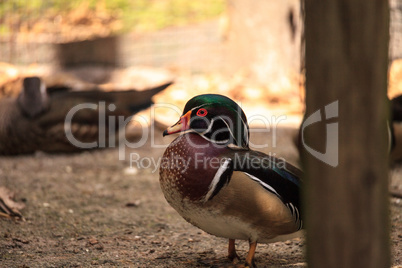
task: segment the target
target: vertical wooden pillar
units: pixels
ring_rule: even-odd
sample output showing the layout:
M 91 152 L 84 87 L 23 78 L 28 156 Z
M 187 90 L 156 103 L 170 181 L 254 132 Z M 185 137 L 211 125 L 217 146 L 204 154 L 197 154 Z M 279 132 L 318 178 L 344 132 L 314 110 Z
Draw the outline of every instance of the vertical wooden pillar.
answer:
M 306 188 L 305 195 L 308 254 L 309 267 L 326 268 L 335 268 L 360 267 L 369 268 L 390 267 L 388 216 L 388 165 L 386 120 L 388 113 L 386 99 L 388 55 L 389 23 L 388 1 L 374 0 L 323 0 L 317 1 L 305 0 L 306 66 L 306 119 L 319 109 L 321 118 L 311 118 L 310 125 L 304 128 L 305 142 L 310 150 L 303 151 L 303 160 L 306 173 Z M 326 133 L 335 133 L 336 138 Z

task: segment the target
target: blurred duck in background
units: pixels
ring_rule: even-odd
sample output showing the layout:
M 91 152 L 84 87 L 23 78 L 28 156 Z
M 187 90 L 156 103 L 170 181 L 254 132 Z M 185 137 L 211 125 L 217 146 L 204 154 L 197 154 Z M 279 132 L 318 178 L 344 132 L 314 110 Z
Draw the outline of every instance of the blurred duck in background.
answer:
M 75 145 L 67 137 L 68 133 L 75 140 L 81 143 L 93 143 L 98 141 L 100 130 L 105 132 L 105 141 L 109 141 L 109 134 L 111 133 L 118 137 L 118 132 L 122 130 L 117 120 L 117 116 L 123 116 L 124 120 L 142 110 L 152 106 L 152 97 L 172 84 L 171 82 L 141 91 L 134 90 L 114 91 L 106 91 L 96 87 L 83 91 L 74 91 L 72 87 L 60 86 L 47 87 L 40 77 L 25 77 L 23 81 L 21 91 L 17 97 L 7 97 L 0 100 L 0 155 L 8 155 L 27 154 L 42 151 L 50 153 L 63 152 L 76 152 L 86 149 Z M 69 115 L 71 122 L 65 123 Z M 115 117 L 114 122 L 109 119 Z

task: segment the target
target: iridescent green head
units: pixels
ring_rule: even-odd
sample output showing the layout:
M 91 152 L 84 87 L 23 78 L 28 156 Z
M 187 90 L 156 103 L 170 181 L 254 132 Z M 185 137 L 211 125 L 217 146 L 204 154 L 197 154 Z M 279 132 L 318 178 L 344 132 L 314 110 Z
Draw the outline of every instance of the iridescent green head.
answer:
M 248 148 L 249 138 L 249 130 L 246 117 L 242 109 L 234 101 L 227 97 L 216 94 L 206 94 L 196 96 L 189 100 L 185 106 L 183 113 L 178 122 L 164 131 L 164 136 L 175 133 L 183 133 L 194 132 L 215 143 L 235 146 L 237 147 Z

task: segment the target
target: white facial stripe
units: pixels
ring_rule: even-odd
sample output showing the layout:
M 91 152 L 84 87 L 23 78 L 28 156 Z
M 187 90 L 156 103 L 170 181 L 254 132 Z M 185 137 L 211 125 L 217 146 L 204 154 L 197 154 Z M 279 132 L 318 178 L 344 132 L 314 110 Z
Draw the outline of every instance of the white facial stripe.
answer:
M 183 134 L 195 132 L 193 129 L 190 129 L 180 132 L 180 134 Z
M 209 141 L 214 143 L 221 144 L 225 144 L 230 140 L 225 140 L 219 141 L 210 139 L 203 135 L 200 135 L 200 136 Z
M 228 142 L 230 140 L 219 141 L 210 139 L 204 136 L 204 134 L 208 133 L 211 129 L 213 125 L 215 120 L 213 119 L 211 119 L 211 121 L 207 129 L 204 131 L 200 133 L 202 137 L 204 137 L 206 140 L 214 142 L 219 144 L 223 144 Z M 247 144 L 249 143 L 248 134 L 246 130 L 247 130 L 247 125 L 243 119 L 241 115 L 237 109 L 235 109 L 236 112 L 241 120 L 245 131 L 243 137 Z M 230 134 L 237 143 L 239 142 L 237 140 L 233 133 L 228 124 L 222 117 L 218 116 L 216 117 L 218 117 L 225 123 Z M 209 104 L 210 103 L 205 103 L 191 109 L 191 111 L 201 108 Z M 182 133 L 186 133 L 188 132 L 184 132 Z M 238 146 L 236 145 L 232 144 L 235 146 Z
M 237 141 L 236 138 L 230 128 L 228 124 L 222 117 L 218 116 L 226 125 L 228 130 L 229 130 L 230 134 L 237 143 L 239 142 Z
M 201 132 L 202 135 L 207 133 L 211 131 L 210 130 L 212 129 L 213 122 L 214 124 L 214 119 L 212 119 L 208 127 L 205 131 Z
M 197 134 L 200 134 L 200 136 L 209 141 L 215 143 L 220 144 L 224 144 L 228 142 L 230 140 L 226 140 L 220 141 L 210 139 L 203 135 L 207 133 L 211 130 L 211 129 L 214 122 L 214 119 L 212 119 L 210 124 L 206 130 L 200 133 Z M 195 130 L 190 129 L 184 132 L 182 132 L 183 134 L 191 132 L 193 132 L 197 133 Z
M 203 107 L 209 103 L 205 103 L 205 104 L 200 105 L 193 108 L 190 110 L 192 111 L 196 109 L 198 109 L 202 107 Z
M 210 185 L 209 184 L 209 189 L 206 195 L 205 194 L 204 202 L 208 201 L 211 196 L 214 192 L 220 180 L 222 175 L 227 169 L 231 160 L 230 158 L 229 158 L 225 160 L 225 161 L 219 168 L 216 173 Z

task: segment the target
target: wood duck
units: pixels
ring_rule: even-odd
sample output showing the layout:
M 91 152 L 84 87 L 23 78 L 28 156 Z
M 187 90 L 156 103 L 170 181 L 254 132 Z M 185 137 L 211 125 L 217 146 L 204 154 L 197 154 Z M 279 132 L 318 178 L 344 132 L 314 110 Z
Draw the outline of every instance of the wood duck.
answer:
M 232 262 L 239 259 L 235 247 L 235 239 L 249 240 L 249 250 L 246 260 L 246 266 L 255 267 L 254 256 L 257 243 L 269 243 L 299 236 L 302 227 L 300 191 L 302 171 L 284 161 L 249 148 L 249 129 L 245 113 L 233 100 L 221 95 L 206 94 L 194 97 L 188 101 L 178 122 L 164 131 L 163 135 L 181 133 L 168 147 L 163 156 L 160 168 L 160 186 L 168 203 L 187 221 L 210 234 L 229 239 L 228 257 Z
M 110 133 L 117 134 L 120 129 L 118 122 L 119 117 L 127 118 L 148 107 L 152 104 L 152 96 L 168 87 L 171 83 L 167 83 L 154 88 L 142 91 L 131 90 L 106 92 L 99 88 L 83 91 L 75 91 L 71 88 L 65 87 L 47 87 L 39 77 L 28 77 L 23 80 L 22 89 L 17 98 L 13 97 L 4 98 L 0 100 L 0 155 L 11 155 L 32 153 L 36 151 L 52 152 L 76 152 L 87 149 L 74 145 L 67 139 L 65 121 L 69 112 L 78 105 L 87 104 L 88 108 L 77 111 L 72 118 L 69 128 L 74 138 L 82 143 L 92 143 L 98 140 L 101 126 L 105 134 L 105 140 L 109 140 Z M 101 122 L 100 102 L 104 104 L 103 115 L 104 121 Z M 109 121 L 112 116 L 116 121 Z M 114 130 L 109 132 L 109 128 Z

